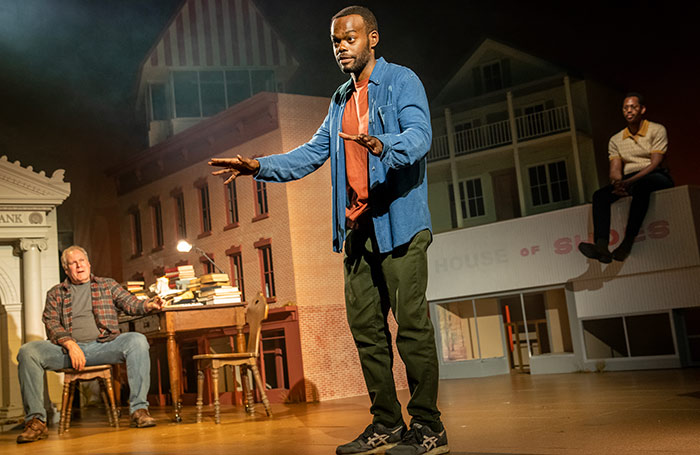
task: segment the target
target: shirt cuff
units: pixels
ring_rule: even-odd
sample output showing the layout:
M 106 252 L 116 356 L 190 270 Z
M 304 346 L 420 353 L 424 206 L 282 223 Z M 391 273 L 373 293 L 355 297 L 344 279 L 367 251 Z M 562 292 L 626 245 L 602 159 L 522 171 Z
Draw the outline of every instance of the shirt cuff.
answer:
M 64 344 L 62 344 L 66 341 L 73 340 L 75 340 L 70 336 L 65 335 L 67 336 L 62 336 L 56 339 L 56 344 L 58 344 L 60 346 L 64 347 Z
M 393 145 L 391 142 L 391 138 L 392 134 L 381 134 L 373 136 L 378 139 L 382 144 L 382 151 L 378 158 L 383 161 L 389 152 L 393 150 Z

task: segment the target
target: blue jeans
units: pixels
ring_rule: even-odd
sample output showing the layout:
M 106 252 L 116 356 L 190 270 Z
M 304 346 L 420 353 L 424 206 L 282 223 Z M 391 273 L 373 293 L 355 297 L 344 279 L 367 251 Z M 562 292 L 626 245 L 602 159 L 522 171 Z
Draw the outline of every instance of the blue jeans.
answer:
M 130 414 L 139 409 L 148 409 L 147 395 L 150 385 L 150 358 L 148 341 L 143 334 L 135 332 L 122 333 L 114 340 L 102 343 L 96 341 L 78 343 L 86 358 L 86 366 L 106 364 L 126 363 L 128 380 L 130 391 Z M 46 422 L 47 418 L 44 402 L 44 370 L 56 370 L 72 367 L 70 356 L 59 345 L 43 340 L 30 342 L 22 345 L 17 356 L 19 378 L 26 422 L 35 416 Z

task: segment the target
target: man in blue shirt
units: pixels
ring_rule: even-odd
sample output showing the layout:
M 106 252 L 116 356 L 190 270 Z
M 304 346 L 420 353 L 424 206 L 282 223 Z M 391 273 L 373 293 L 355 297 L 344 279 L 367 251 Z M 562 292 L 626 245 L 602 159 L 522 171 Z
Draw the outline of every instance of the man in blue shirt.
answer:
M 333 193 L 333 247 L 336 252 L 344 251 L 345 298 L 349 325 L 357 347 L 371 401 L 372 423 L 354 440 L 337 448 L 338 455 L 383 452 L 392 455 L 445 453 L 449 451 L 446 435 L 437 406 L 438 364 L 432 323 L 429 318 L 425 292 L 427 284 L 427 248 L 432 240 L 430 215 L 427 200 L 426 156 L 431 144 L 430 114 L 424 89 L 418 77 L 409 69 L 376 58 L 374 49 L 380 39 L 376 19 L 368 8 L 353 6 L 342 10 L 332 18 L 331 39 L 336 60 L 342 71 L 352 76 L 334 94 L 325 120 L 309 142 L 285 154 L 252 159 L 241 157 L 210 160 L 209 165 L 224 167 L 213 175 L 228 175 L 227 183 L 240 175 L 252 175 L 259 181 L 284 182 L 299 179 L 317 169 L 330 158 Z M 397 348 L 406 367 L 411 397 L 407 409 L 412 418 L 409 429 L 404 424 L 393 378 L 391 337 L 387 323 L 389 309 L 398 323 Z

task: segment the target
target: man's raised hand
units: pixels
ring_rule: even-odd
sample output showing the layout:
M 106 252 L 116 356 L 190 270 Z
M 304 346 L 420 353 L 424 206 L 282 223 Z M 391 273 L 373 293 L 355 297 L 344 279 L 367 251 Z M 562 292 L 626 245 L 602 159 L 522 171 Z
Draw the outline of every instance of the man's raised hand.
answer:
M 212 175 L 230 175 L 223 184 L 228 184 L 240 175 L 254 175 L 258 172 L 260 165 L 258 160 L 242 157 L 238 154 L 236 158 L 213 158 L 207 163 L 211 166 L 223 167 L 224 169 L 212 172 Z
M 342 132 L 338 132 L 339 136 L 344 139 L 353 141 L 367 148 L 369 152 L 376 156 L 380 156 L 383 150 L 383 143 L 376 137 L 361 133 L 356 135 L 349 134 Z

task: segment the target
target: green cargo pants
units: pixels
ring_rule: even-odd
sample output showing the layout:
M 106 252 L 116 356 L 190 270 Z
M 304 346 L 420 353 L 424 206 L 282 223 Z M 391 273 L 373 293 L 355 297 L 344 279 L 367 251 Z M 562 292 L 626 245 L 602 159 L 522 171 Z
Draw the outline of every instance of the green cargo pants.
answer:
M 440 413 L 437 408 L 437 398 L 439 374 L 433 327 L 428 315 L 428 307 L 425 293 L 427 284 L 427 249 L 432 240 L 432 234 L 426 229 L 417 233 L 409 243 L 395 249 L 389 253 L 380 254 L 372 228 L 349 230 L 346 240 L 344 266 L 346 309 L 349 324 L 358 352 L 371 402 L 370 411 L 373 415 L 373 422 L 392 427 L 402 421 L 401 407 L 397 397 L 392 369 L 393 357 L 391 337 L 387 322 L 388 313 L 391 309 L 398 326 L 396 341 L 398 351 L 405 365 L 411 398 L 407 406 L 412 421 L 427 425 L 440 432 Z

